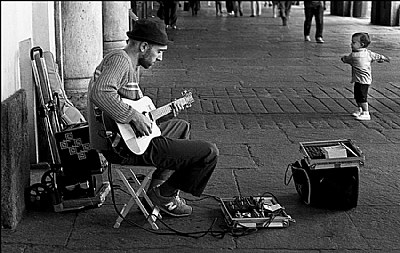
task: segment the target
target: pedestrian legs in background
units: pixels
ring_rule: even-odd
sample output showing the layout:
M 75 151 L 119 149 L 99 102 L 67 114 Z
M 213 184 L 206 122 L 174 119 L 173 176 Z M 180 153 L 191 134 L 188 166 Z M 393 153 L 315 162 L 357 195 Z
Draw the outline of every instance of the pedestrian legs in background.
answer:
M 325 8 L 325 6 L 324 1 L 305 1 L 304 4 L 305 19 L 304 24 L 304 33 L 305 41 L 311 41 L 310 36 L 311 27 L 312 23 L 313 15 L 315 18 L 316 30 L 315 34 L 315 38 L 317 43 L 323 43 L 323 16 Z
M 273 18 L 276 18 L 277 16 L 277 10 L 279 1 L 272 1 L 272 6 Z
M 164 5 L 163 1 L 158 1 L 159 5 L 159 8 L 157 12 L 157 17 L 158 17 L 162 20 L 164 20 Z
M 225 1 L 226 7 L 227 12 L 228 16 L 234 15 L 234 8 L 233 1 Z
M 222 5 L 221 1 L 215 1 L 216 14 L 218 17 L 219 13 L 222 17 L 223 12 L 222 14 Z
M 242 1 L 233 1 L 233 6 L 234 16 L 236 17 L 238 16 L 238 12 L 240 16 L 243 16 L 242 7 Z
M 192 16 L 197 16 L 198 12 L 200 9 L 200 2 L 202 1 L 196 1 L 190 0 L 192 1 L 189 1 L 192 12 Z
M 272 1 L 265 1 L 264 3 L 264 7 L 268 7 L 266 6 L 271 7 L 272 5 Z
M 251 5 L 251 15 L 250 17 L 260 16 L 262 12 L 262 10 L 261 1 L 250 1 Z
M 287 26 L 289 18 L 290 18 L 290 13 L 291 9 L 292 1 L 279 1 L 278 7 L 279 7 L 280 16 L 282 20 L 282 24 L 283 26 Z
M 176 22 L 177 24 L 177 17 L 178 1 L 163 0 L 164 10 L 164 23 L 165 23 L 167 28 L 170 28 L 177 29 Z

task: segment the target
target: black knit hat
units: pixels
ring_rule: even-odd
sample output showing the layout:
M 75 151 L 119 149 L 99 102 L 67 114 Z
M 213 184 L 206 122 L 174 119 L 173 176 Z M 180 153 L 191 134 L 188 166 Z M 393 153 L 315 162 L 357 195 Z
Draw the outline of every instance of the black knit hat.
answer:
M 156 18 L 151 18 L 147 19 L 140 19 L 135 22 L 132 30 L 127 32 L 127 36 L 132 39 L 140 41 L 144 41 L 161 45 L 167 45 L 171 42 L 168 39 L 164 22 L 160 19 Z

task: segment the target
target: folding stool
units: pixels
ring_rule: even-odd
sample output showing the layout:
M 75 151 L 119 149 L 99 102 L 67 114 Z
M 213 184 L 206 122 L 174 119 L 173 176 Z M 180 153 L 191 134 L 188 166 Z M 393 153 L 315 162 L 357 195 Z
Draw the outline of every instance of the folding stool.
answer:
M 156 223 L 157 218 L 161 219 L 160 209 L 152 203 L 147 194 L 145 188 L 150 181 L 153 173 L 156 168 L 152 166 L 133 166 L 129 170 L 133 179 L 133 187 L 120 169 L 115 169 L 118 174 L 132 196 L 127 204 L 124 204 L 124 207 L 122 208 L 114 226 L 114 228 L 119 228 L 121 223 L 134 204 L 135 202 L 140 209 L 151 226 L 154 231 L 159 229 Z M 142 182 L 141 183 L 132 169 L 139 170 L 148 170 Z M 148 213 L 140 198 L 141 195 L 147 202 L 151 209 L 151 214 Z M 109 163 L 109 169 L 111 169 L 111 163 Z

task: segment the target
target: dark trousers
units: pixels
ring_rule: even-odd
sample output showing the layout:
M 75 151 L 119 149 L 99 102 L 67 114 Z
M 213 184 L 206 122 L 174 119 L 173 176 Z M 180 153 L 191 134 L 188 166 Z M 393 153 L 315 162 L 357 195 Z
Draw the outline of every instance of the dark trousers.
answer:
M 216 14 L 221 13 L 222 15 L 222 6 L 221 1 L 215 1 Z
M 283 19 L 288 19 L 290 15 L 292 3 L 292 1 L 279 1 L 278 5 L 280 16 Z
M 233 6 L 233 2 L 231 1 L 226 1 L 226 8 L 228 13 L 229 13 L 233 12 L 234 8 Z
M 242 7 L 242 1 L 233 1 L 233 7 L 234 15 L 237 16 L 239 12 L 240 16 L 243 16 Z
M 189 140 L 190 126 L 188 122 L 180 119 L 173 119 L 160 124 L 162 136 L 153 138 L 144 154 L 140 155 L 136 155 L 129 151 L 126 146 L 122 150 L 119 154 L 119 164 L 126 165 L 151 165 L 157 168 L 153 175 L 153 179 L 162 181 L 167 180 L 168 184 L 173 187 L 199 197 L 204 190 L 216 166 L 219 152 L 215 144 L 199 140 Z M 105 157 L 109 159 L 107 156 L 116 155 L 104 153 Z
M 201 5 L 200 1 L 195 1 L 191 0 L 193 1 L 189 1 L 190 7 L 192 10 L 192 15 L 195 16 L 196 16 L 201 7 Z
M 178 2 L 176 1 L 170 1 L 166 0 L 168 1 L 164 1 L 164 21 L 166 25 L 168 25 L 175 26 L 177 21 L 177 14 Z
M 324 8 L 322 4 L 320 5 L 307 7 L 306 5 L 305 7 L 305 11 L 304 32 L 304 36 L 309 36 L 311 28 L 313 16 L 315 16 L 316 29 L 315 38 L 321 37 L 322 39 L 323 29 L 323 16 Z
M 164 20 L 164 4 L 161 0 L 159 3 L 159 9 L 157 11 L 157 17 L 158 17 L 163 20 Z
M 366 84 L 362 84 L 362 83 L 355 82 L 354 85 L 354 99 L 356 100 L 357 104 L 366 103 L 367 103 L 368 91 L 370 85 Z

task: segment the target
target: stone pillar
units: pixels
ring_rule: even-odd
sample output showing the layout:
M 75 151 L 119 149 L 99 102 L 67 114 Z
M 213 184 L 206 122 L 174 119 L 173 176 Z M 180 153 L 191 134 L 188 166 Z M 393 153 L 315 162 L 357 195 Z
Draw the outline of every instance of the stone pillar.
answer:
M 103 54 L 106 54 L 113 49 L 122 48 L 126 45 L 127 36 L 126 33 L 129 29 L 129 15 L 130 1 L 102 1 L 103 17 Z
M 353 1 L 352 6 L 353 4 L 352 13 L 352 17 L 363 18 L 367 16 L 368 2 L 369 1 Z
M 400 5 L 400 1 L 372 1 L 371 14 L 371 24 L 376 25 L 395 26 L 399 26 Z
M 96 67 L 100 62 L 102 58 L 103 46 L 102 17 L 102 1 L 61 1 L 62 29 L 63 71 L 65 90 L 67 95 L 78 109 L 84 114 L 86 113 L 87 93 L 87 89 L 89 81 Z
M 351 1 L 330 1 L 331 6 L 330 4 L 331 15 L 341 16 L 350 17 L 351 15 Z

